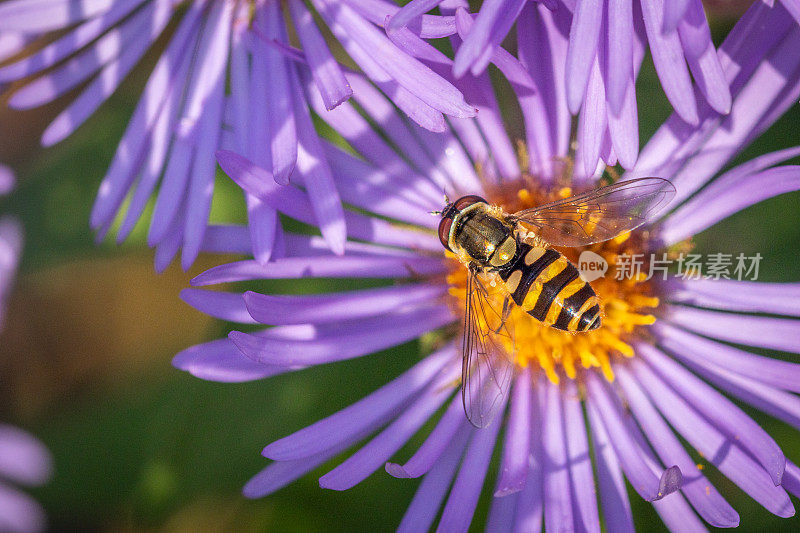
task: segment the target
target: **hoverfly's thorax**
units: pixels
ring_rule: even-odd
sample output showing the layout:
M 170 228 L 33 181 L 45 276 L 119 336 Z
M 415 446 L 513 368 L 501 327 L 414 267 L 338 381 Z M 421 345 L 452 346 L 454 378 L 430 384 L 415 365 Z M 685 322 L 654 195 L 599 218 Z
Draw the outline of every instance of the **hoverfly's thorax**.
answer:
M 483 198 L 476 196 L 465 196 L 450 205 L 444 210 L 439 228 L 439 237 L 444 247 L 458 254 L 463 253 L 482 268 L 500 268 L 512 260 L 516 254 L 517 246 L 512 226 L 499 217 Z

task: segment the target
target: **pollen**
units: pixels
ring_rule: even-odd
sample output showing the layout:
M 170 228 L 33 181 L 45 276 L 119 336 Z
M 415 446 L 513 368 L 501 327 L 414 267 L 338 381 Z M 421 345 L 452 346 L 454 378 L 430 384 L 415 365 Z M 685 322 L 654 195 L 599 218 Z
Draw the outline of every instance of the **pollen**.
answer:
M 608 241 L 581 248 L 555 248 L 576 265 L 582 251 L 589 250 L 604 258 L 610 266 L 604 275 L 590 283 L 600 300 L 601 312 L 601 326 L 593 331 L 574 333 L 558 330 L 543 324 L 518 306 L 514 306 L 505 324 L 508 335 L 495 337 L 506 353 L 520 367 L 535 366 L 542 370 L 553 383 L 558 384 L 561 378 L 577 379 L 581 369 L 593 369 L 600 372 L 610 382 L 615 380 L 611 362 L 636 356 L 632 341 L 642 334 L 640 330 L 654 323 L 659 301 L 655 284 L 648 280 L 649 234 L 641 229 L 628 232 Z M 572 193 L 561 186 L 549 191 L 535 188 L 527 181 L 524 187 L 516 188 L 505 183 L 502 190 L 487 191 L 487 199 L 508 213 L 512 213 L 561 198 Z M 465 313 L 467 273 L 463 259 L 448 252 L 451 267 L 447 276 L 453 308 L 460 313 Z M 479 274 L 488 293 L 487 302 L 497 311 L 483 316 L 500 316 L 509 291 L 505 283 L 491 283 L 497 274 Z M 645 257 L 638 275 L 626 275 L 624 257 Z M 499 324 L 482 325 L 495 331 Z

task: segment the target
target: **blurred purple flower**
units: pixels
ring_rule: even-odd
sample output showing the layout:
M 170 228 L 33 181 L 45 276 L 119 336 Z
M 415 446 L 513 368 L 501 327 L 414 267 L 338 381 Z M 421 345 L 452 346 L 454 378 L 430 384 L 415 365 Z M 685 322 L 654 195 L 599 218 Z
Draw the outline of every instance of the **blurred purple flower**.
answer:
M 681 439 L 767 510 L 783 518 L 795 514 L 788 492 L 800 497 L 800 470 L 758 424 L 718 390 L 800 429 L 800 364 L 754 354 L 728 343 L 800 354 L 800 284 L 671 278 L 648 295 L 606 279 L 617 299 L 595 336 L 560 337 L 559 353 L 542 349 L 556 334 L 531 321 L 531 336 L 538 336 L 527 366 L 518 370 L 509 400 L 499 470 L 486 529 L 501 530 L 578 529 L 600 532 L 600 511 L 609 530 L 634 529 L 625 478 L 673 531 L 704 531 L 702 520 L 715 527 L 736 527 L 740 517 L 697 466 Z M 250 260 L 221 265 L 194 278 L 193 286 L 265 279 L 334 278 L 395 280 L 398 284 L 346 292 L 298 296 L 185 289 L 181 297 L 198 310 L 228 321 L 275 326 L 251 333 L 232 331 L 229 337 L 189 348 L 175 357 L 175 366 L 203 379 L 226 382 L 250 381 L 322 364 L 364 356 L 448 328 L 460 319 L 444 299 L 454 277 L 434 230 L 438 221 L 425 212 L 442 206 L 433 193 L 443 184 L 451 195 L 499 191 L 515 197 L 532 187 L 550 187 L 555 174 L 530 172 L 525 182 L 499 171 L 508 161 L 484 158 L 494 147 L 512 145 L 501 131 L 499 115 L 486 107 L 474 121 L 453 121 L 453 131 L 435 135 L 407 124 L 379 95 L 362 103 L 375 125 L 351 124 L 347 105 L 320 115 L 360 153 L 362 159 L 323 142 L 336 186 L 346 205 L 347 239 L 343 255 L 333 255 L 321 237 L 284 233 L 285 255 L 266 265 Z M 345 491 L 383 467 L 393 477 L 424 477 L 400 526 L 400 531 L 427 531 L 438 517 L 439 531 L 466 530 L 471 522 L 502 424 L 500 418 L 483 430 L 469 426 L 456 393 L 461 361 L 451 340 L 399 377 L 353 405 L 266 447 L 262 453 L 273 461 L 243 489 L 249 498 L 268 495 L 364 440 L 365 444 L 319 480 L 322 487 Z M 629 176 L 649 175 L 670 178 L 678 190 L 674 211 L 653 222 L 650 233 L 637 230 L 639 251 L 646 254 L 679 243 L 736 212 L 765 199 L 800 189 L 800 166 L 779 164 L 800 155 L 800 146 L 762 155 L 724 172 L 720 171 L 800 97 L 800 28 L 781 4 L 755 3 L 720 46 L 720 65 L 734 100 L 729 114 L 723 117 L 707 102 L 697 102 L 698 124 L 686 123 L 676 111 L 645 146 Z M 287 216 L 315 226 L 309 193 L 292 186 L 276 188 L 270 172 L 235 152 L 219 152 L 219 165 L 246 191 Z M 388 462 L 447 403 L 443 413 L 418 450 L 403 464 Z M 595 173 L 582 172 L 580 145 L 573 175 L 562 166 L 559 175 L 575 186 L 589 185 Z M 549 139 L 569 139 L 569 120 L 548 122 L 536 133 Z M 563 155 L 553 142 L 544 152 L 528 130 L 529 152 L 542 163 Z M 245 249 L 249 241 L 246 228 L 226 228 L 229 246 Z M 561 41 L 548 38 L 538 47 L 539 57 L 550 57 Z M 517 67 L 497 48 L 495 58 L 511 79 Z M 522 111 L 537 101 L 519 98 Z M 545 106 L 561 118 L 564 107 Z M 473 167 L 485 163 L 481 181 Z M 533 5 L 544 18 L 556 16 Z
M 52 470 L 50 454 L 42 444 L 32 436 L 20 429 L 0 423 L 0 531 L 17 532 L 31 532 L 44 530 L 45 526 L 44 512 L 36 501 L 7 483 L 11 482 L 31 486 L 41 485 L 49 478 Z M 7 216 L 0 219 L 0 332 L 4 325 L 6 303 L 14 281 L 22 247 L 23 237 L 21 225 L 15 218 Z M 0 194 L 5 195 L 13 189 L 15 180 L 11 170 L 0 164 Z
M 302 0 L 278 1 L 76 0 L 13 0 L 0 4 L 0 28 L 5 36 L 0 45 L 0 56 L 19 54 L 25 43 L 58 30 L 51 43 L 0 68 L 0 83 L 37 76 L 13 94 L 8 105 L 21 110 L 44 105 L 78 88 L 76 97 L 45 131 L 42 142 L 50 146 L 71 134 L 109 97 L 175 18 L 180 19 L 149 79 L 99 192 L 90 222 L 102 239 L 119 215 L 118 241 L 127 238 L 158 187 L 147 243 L 158 248 L 157 268 L 163 270 L 182 245 L 182 265 L 188 269 L 204 245 L 214 186 L 215 167 L 213 152 L 222 147 L 235 148 L 272 171 L 277 184 L 289 183 L 296 166 L 306 169 L 302 177 L 308 187 L 317 187 L 333 195 L 324 205 L 312 198 L 316 214 L 332 221 L 325 235 L 333 251 L 340 252 L 344 238 L 340 205 L 335 199 L 307 110 L 285 50 L 289 42 L 281 6 L 286 6 L 311 71 L 316 95 L 329 110 L 351 97 L 353 91 Z M 382 0 L 316 0 L 312 3 L 351 58 L 394 103 L 422 126 L 436 132 L 445 129 L 444 115 L 472 117 L 476 113 L 454 86 L 394 45 L 377 26 L 399 8 Z M 249 196 L 248 205 L 255 257 L 266 262 L 280 245 L 280 228 L 275 210 Z M 422 39 L 452 34 L 453 17 L 424 16 L 417 30 Z
M 0 424 L 0 483 L 0 530 L 17 533 L 42 531 L 45 529 L 46 521 L 43 510 L 36 501 L 7 483 L 11 482 L 29 486 L 39 486 L 49 479 L 52 470 L 50 454 L 44 446 L 33 436 L 15 427 Z

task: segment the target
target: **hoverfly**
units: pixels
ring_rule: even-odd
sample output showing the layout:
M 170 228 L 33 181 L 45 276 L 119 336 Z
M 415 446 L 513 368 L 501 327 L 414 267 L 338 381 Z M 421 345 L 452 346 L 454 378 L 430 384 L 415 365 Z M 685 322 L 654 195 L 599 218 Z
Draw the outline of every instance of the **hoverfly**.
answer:
M 672 199 L 676 190 L 669 181 L 653 177 L 628 180 L 511 214 L 475 195 L 464 196 L 446 206 L 442 212 L 438 232 L 442 245 L 458 256 L 468 269 L 465 315 L 462 336 L 462 398 L 467 419 L 476 427 L 485 427 L 503 403 L 512 379 L 513 365 L 502 344 L 514 345 L 506 323 L 514 304 L 547 326 L 574 333 L 590 332 L 601 325 L 600 301 L 590 284 L 582 280 L 576 267 L 552 246 L 575 247 L 606 241 L 640 226 Z M 502 309 L 494 308 L 482 278 L 505 293 Z

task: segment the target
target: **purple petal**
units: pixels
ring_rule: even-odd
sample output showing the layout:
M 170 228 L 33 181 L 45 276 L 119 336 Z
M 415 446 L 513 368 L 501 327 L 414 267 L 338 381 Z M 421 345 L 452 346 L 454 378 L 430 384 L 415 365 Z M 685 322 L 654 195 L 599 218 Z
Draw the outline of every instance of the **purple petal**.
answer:
M 605 103 L 605 94 L 598 62 L 595 60 L 592 64 L 591 73 L 585 95 L 585 99 L 579 119 L 578 132 L 578 147 L 576 151 L 576 166 L 574 178 L 580 178 L 584 181 L 592 179 L 596 171 L 600 158 L 603 137 L 607 128 L 607 113 Z
M 249 255 L 251 252 L 251 244 L 247 228 L 236 225 L 210 225 L 205 235 L 203 249 L 204 251 L 214 253 L 224 253 L 244 255 Z
M 596 485 L 593 473 L 585 422 L 580 395 L 574 380 L 565 380 L 563 396 L 564 435 L 567 449 L 567 463 L 569 468 L 574 518 L 576 530 L 600 533 L 600 524 L 597 505 Z
M 3 479 L 30 486 L 39 486 L 46 482 L 52 475 L 52 457 L 43 444 L 30 434 L 18 428 L 5 424 L 0 424 L 0 475 Z
M 341 193 L 344 202 L 374 213 L 432 229 L 439 222 L 429 214 L 431 210 L 442 206 L 432 204 L 408 188 L 406 183 L 398 183 L 395 179 L 378 168 L 326 142 L 323 147 L 335 179 L 337 188 Z
M 108 30 L 142 4 L 144 0 L 136 2 L 118 2 L 101 16 L 88 20 L 76 28 L 55 41 L 27 56 L 0 69 L 0 82 L 6 82 L 23 78 L 49 68 L 78 51 Z
M 449 346 L 427 357 L 400 376 L 364 398 L 340 411 L 275 442 L 265 447 L 262 454 L 267 457 L 278 461 L 297 460 L 315 455 L 348 440 L 350 436 L 370 432 L 392 418 L 406 406 L 412 398 L 438 375 L 446 365 L 454 360 L 454 348 Z
M 246 324 L 252 324 L 257 323 L 250 314 L 245 304 L 245 299 L 241 293 L 233 292 L 212 291 L 189 288 L 181 290 L 180 296 L 182 300 L 199 311 L 219 319 L 234 322 Z
M 800 320 L 792 319 L 752 316 L 691 308 L 682 306 L 668 305 L 663 310 L 672 322 L 704 336 L 744 345 L 759 347 L 796 353 L 800 353 Z
M 648 464 L 643 451 L 630 433 L 622 417 L 619 406 L 614 398 L 612 398 L 605 384 L 593 373 L 587 373 L 587 381 L 590 403 L 600 416 L 608 432 L 610 440 L 624 472 L 634 489 L 647 501 L 659 500 L 668 494 L 663 491 L 665 487 L 664 482 L 669 470 L 665 471 L 660 480 Z M 674 490 L 680 487 L 670 487 Z
M 214 154 L 219 145 L 221 123 L 224 107 L 227 61 L 229 53 L 231 23 L 233 14 L 233 5 L 226 3 L 222 11 L 209 13 L 215 23 L 209 30 L 207 43 L 209 48 L 202 48 L 197 52 L 203 61 L 194 72 L 189 87 L 193 88 L 195 84 L 209 86 L 206 91 L 199 91 L 187 97 L 186 104 L 182 119 L 183 124 L 197 122 L 197 126 L 193 133 L 196 137 L 195 152 L 186 201 L 186 212 L 182 258 L 182 267 L 187 271 L 200 252 L 210 212 L 216 169 Z
M 566 58 L 566 79 L 570 81 L 566 84 L 568 106 L 572 114 L 577 114 L 583 103 L 588 84 L 593 62 L 595 61 L 599 39 L 603 9 L 603 2 L 599 0 L 583 0 L 576 3 L 572 24 L 569 34 L 569 45 Z
M 185 53 L 190 43 L 194 43 L 202 9 L 202 3 L 194 3 L 186 13 L 172 39 L 153 70 L 131 120 L 128 125 L 109 169 L 100 186 L 91 215 L 91 226 L 96 229 L 110 223 L 115 213 L 124 200 L 144 158 L 142 154 L 148 147 L 148 131 L 152 131 L 154 122 L 159 118 L 164 105 L 168 100 L 164 95 L 171 95 L 174 99 L 182 92 L 186 74 L 191 63 L 191 54 Z
M 531 377 L 530 368 L 526 367 L 519 371 L 514 383 L 505 435 L 499 476 L 494 493 L 494 497 L 504 497 L 519 491 L 524 487 L 529 467 L 529 461 L 531 430 L 530 424 L 531 418 Z
M 264 338 L 236 331 L 230 332 L 229 337 L 245 355 L 260 363 L 291 366 L 327 363 L 361 356 L 406 342 L 445 325 L 453 320 L 452 312 L 445 306 L 436 304 L 393 312 L 348 323 L 316 327 L 312 338 Z M 279 326 L 283 328 L 291 326 Z
M 193 346 L 182 351 L 173 358 L 172 363 L 176 368 L 188 372 L 194 376 L 205 380 L 228 383 L 236 383 L 256 380 L 299 369 L 304 367 L 269 366 L 257 363 L 243 355 L 229 339 L 224 338 Z
M 465 102 L 462 93 L 451 84 L 415 59 L 402 52 L 385 36 L 345 5 L 327 0 L 314 0 L 313 3 L 347 51 L 353 55 L 354 45 L 368 52 L 377 65 L 402 86 L 433 108 L 452 116 L 462 118 L 475 116 L 475 110 Z
M 778 516 L 787 517 L 794 515 L 794 509 L 788 496 L 782 488 L 776 486 L 766 471 L 757 463 L 739 446 L 738 441 L 724 435 L 695 410 L 693 406 L 670 388 L 642 361 L 638 359 L 631 361 L 632 370 L 651 399 L 673 427 L 705 458 L 714 465 L 727 477 L 768 510 Z
M 513 530 L 516 508 L 519 494 L 513 493 L 503 497 L 493 497 L 486 522 L 485 531 L 488 533 L 501 533 L 508 532 Z
M 677 33 L 662 34 L 663 20 L 664 0 L 651 0 L 641 3 L 642 12 L 653 61 L 660 80 L 667 97 L 681 118 L 689 124 L 695 125 L 700 123 L 691 80 L 685 62 L 680 39 Z
M 792 316 L 800 316 L 800 283 L 772 283 L 719 279 L 680 279 L 674 278 L 667 282 L 669 298 L 673 301 L 690 305 L 732 311 L 778 314 Z
M 666 34 L 674 32 L 677 28 L 679 23 L 683 20 L 689 6 L 692 0 L 671 0 L 664 3 L 664 16 L 662 32 Z
M 562 399 L 559 387 L 548 381 L 545 385 L 545 390 L 543 394 L 542 440 L 543 452 L 543 486 L 545 529 L 553 530 L 561 527 L 571 531 L 574 527 L 573 508 L 570 491 L 570 484 L 564 428 Z
M 516 0 L 488 0 L 483 2 L 475 19 L 476 23 L 474 27 L 464 39 L 463 43 L 455 55 L 454 66 L 454 73 L 457 78 L 463 76 L 467 70 L 471 70 L 473 75 L 478 75 L 483 72 L 488 64 L 490 58 L 510 29 L 524 5 L 524 1 Z
M 351 97 L 353 92 L 338 63 L 330 51 L 321 33 L 314 22 L 311 14 L 301 0 L 291 0 L 288 5 L 297 30 L 297 34 L 310 67 L 314 80 L 327 109 L 332 109 Z
M 683 474 L 682 491 L 703 519 L 714 527 L 736 527 L 739 523 L 739 516 L 704 475 L 696 468 L 696 462 L 690 457 L 672 431 L 657 412 L 625 365 L 621 364 L 615 366 L 614 370 L 628 402 L 638 423 L 664 464 L 676 464 Z
M 766 413 L 795 427 L 800 429 L 800 397 L 759 382 L 755 379 L 731 372 L 726 368 L 711 363 L 699 364 L 678 355 L 677 357 L 686 363 L 689 368 L 722 390 L 738 398 L 744 402 Z
M 479 430 L 473 430 L 471 438 L 458 474 L 456 478 L 445 506 L 437 530 L 438 532 L 465 531 L 469 528 L 481 491 L 501 424 L 496 423 Z
M 298 122 L 298 137 L 297 170 L 302 179 L 317 220 L 320 231 L 334 253 L 340 255 L 344 253 L 344 243 L 347 237 L 347 229 L 341 201 L 329 166 L 318 138 L 306 106 L 295 97 L 295 116 Z M 294 77 L 293 86 L 298 93 L 302 90 Z
M 319 295 L 289 296 L 266 295 L 248 291 L 244 295 L 241 303 L 246 304 L 249 315 L 262 324 L 276 325 L 306 323 L 329 323 L 378 315 L 404 306 L 421 304 L 440 298 L 447 290 L 447 286 L 424 283 L 400 285 L 381 288 L 339 293 L 327 293 Z
M 790 461 L 787 461 L 787 465 L 783 481 L 783 485 L 785 489 L 797 497 L 800 497 L 800 469 L 797 465 Z
M 391 18 L 401 11 L 399 7 L 393 3 L 385 0 L 344 0 L 348 5 L 362 16 L 377 25 L 382 26 L 387 18 Z M 431 39 L 447 37 L 455 33 L 455 25 L 453 17 L 430 15 L 423 15 L 419 20 L 411 21 L 411 29 L 423 39 Z
M 216 157 L 224 171 L 246 191 L 259 197 L 271 206 L 300 221 L 312 225 L 316 224 L 314 218 L 310 216 L 311 208 L 310 203 L 301 191 L 291 186 L 281 187 L 275 184 L 269 172 L 255 165 L 246 158 L 231 152 L 219 151 Z M 404 246 L 409 248 L 418 247 L 423 249 L 440 250 L 441 244 L 433 236 L 397 227 L 373 217 L 369 217 L 348 211 L 345 215 L 345 221 L 349 236 L 360 239 L 392 245 Z M 303 155 L 301 167 L 312 162 Z
M 614 114 L 619 114 L 628 88 L 634 80 L 633 59 L 633 45 L 634 38 L 632 2 L 625 0 L 609 0 L 607 10 L 608 24 L 606 62 L 606 89 L 610 111 Z
M 677 242 L 700 232 L 721 220 L 750 206 L 769 198 L 800 189 L 800 166 L 789 165 L 768 169 L 743 179 L 739 179 L 734 186 L 726 186 L 728 183 L 715 182 L 715 187 L 701 192 L 678 209 L 665 221 L 660 235 L 667 245 Z
M 105 64 L 98 74 L 82 91 L 79 97 L 74 100 L 67 108 L 58 115 L 43 133 L 41 142 L 45 146 L 50 146 L 62 140 L 80 126 L 116 89 L 145 53 L 150 45 L 162 32 L 171 18 L 172 12 L 172 7 L 166 3 L 157 4 L 151 23 L 143 30 L 137 32 L 137 37 L 129 40 L 130 45 L 121 49 L 119 55 L 115 55 L 114 59 Z M 61 87 L 56 87 L 57 93 Z M 49 79 L 49 76 L 40 79 Z M 49 94 L 49 90 L 44 91 Z
M 452 382 L 457 378 L 460 368 L 456 365 L 451 365 L 449 369 L 436 378 L 420 396 L 404 409 L 403 413 L 379 434 L 342 463 L 319 479 L 320 487 L 335 490 L 348 490 L 365 479 L 387 461 L 433 415 L 452 393 Z
M 13 0 L 3 3 L 0 7 L 0 30 L 27 33 L 33 33 L 44 32 L 62 28 L 95 16 L 111 9 L 117 0 L 82 0 L 79 4 L 71 0 Z M 143 0 L 137 3 L 141 4 Z
M 591 406 L 587 406 L 587 410 L 592 432 L 593 451 L 597 470 L 597 486 L 604 518 L 607 527 L 612 527 L 621 533 L 634 533 L 633 519 L 624 478 L 606 430 L 598 413 Z
M 333 256 L 323 258 L 313 257 L 309 258 L 297 257 L 279 259 L 264 266 L 256 261 L 242 261 L 217 266 L 199 275 L 192 280 L 192 285 L 199 286 L 235 281 L 260 279 L 309 278 L 400 278 L 443 273 L 445 268 L 441 260 L 422 257 L 404 257 Z
M 696 82 L 700 90 L 712 108 L 723 114 L 727 114 L 731 107 L 731 94 L 715 48 L 711 39 L 709 26 L 700 0 L 690 0 L 686 15 L 680 23 L 678 27 L 680 39 L 685 57 Z
M 769 474 L 775 485 L 779 485 L 785 466 L 785 457 L 779 446 L 775 442 L 759 425 L 733 403 L 679 364 L 651 346 L 639 343 L 636 347 L 637 355 L 640 350 L 642 355 L 667 383 L 686 399 L 691 402 L 721 431 L 731 439 L 735 439 L 742 448 L 750 452 Z
M 669 498 L 660 500 L 653 502 L 654 507 L 665 526 L 671 531 L 677 531 L 689 533 L 706 533 L 707 530 L 688 504 L 682 495 L 678 493 Z
M 460 462 L 469 437 L 474 432 L 471 427 L 464 426 L 465 430 L 458 433 L 423 479 L 402 520 L 397 530 L 400 533 L 415 533 L 421 531 L 427 531 L 431 526 L 447 493 Z
M 266 87 L 267 117 L 268 115 L 272 171 L 276 182 L 282 185 L 287 185 L 298 156 L 297 137 L 295 121 L 296 115 L 294 109 L 295 105 L 293 94 L 297 89 L 290 84 L 289 66 L 281 53 L 272 47 L 263 47 L 264 56 L 255 59 L 265 62 L 267 70 L 270 74 L 270 82 Z M 267 2 L 256 14 L 256 23 L 267 39 L 287 43 L 282 12 L 276 2 Z
M 771 386 L 795 392 L 800 392 L 800 364 L 749 353 L 739 349 L 692 334 L 684 330 L 670 325 L 664 321 L 659 321 L 653 327 L 653 331 L 659 338 L 659 343 L 671 352 L 685 360 L 698 364 L 704 361 L 726 368 L 743 376 L 751 377 Z
M 462 400 L 460 397 L 455 397 L 433 430 L 423 443 L 407 462 L 401 465 L 396 463 L 387 462 L 385 466 L 387 473 L 397 478 L 415 478 L 423 475 L 432 469 L 445 450 L 449 448 L 454 440 L 459 441 L 457 436 L 468 431 L 470 426 L 466 422 Z

